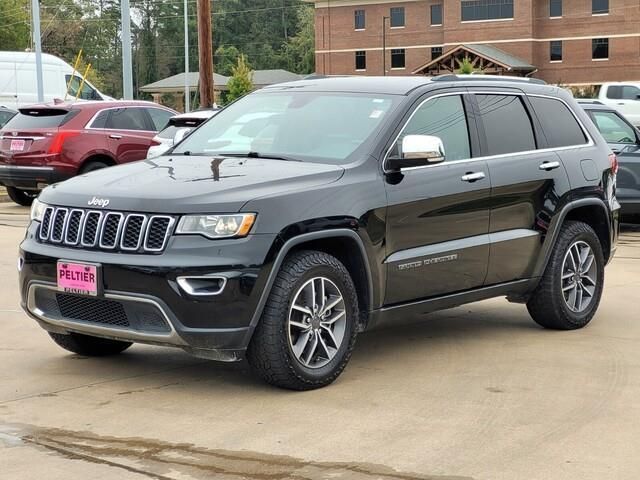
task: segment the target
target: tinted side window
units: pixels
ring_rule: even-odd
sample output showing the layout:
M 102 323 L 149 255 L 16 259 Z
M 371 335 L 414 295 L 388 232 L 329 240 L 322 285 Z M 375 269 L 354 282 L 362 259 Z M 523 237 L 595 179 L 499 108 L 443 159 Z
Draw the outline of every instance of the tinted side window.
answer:
M 107 122 L 106 128 L 122 130 L 139 130 L 143 131 L 148 129 L 143 109 L 139 108 L 121 108 L 110 111 L 112 112 Z
M 96 90 L 94 89 L 80 78 L 76 76 L 66 75 L 65 78 L 67 83 L 69 96 L 73 97 L 77 97 L 86 100 L 101 100 L 101 98 L 98 94 Z
M 514 95 L 476 95 L 487 141 L 488 155 L 496 155 L 534 150 L 537 148 L 530 118 L 520 96 Z
M 553 148 L 566 146 L 581 145 L 585 144 L 587 140 L 581 127 L 575 117 L 566 105 L 562 102 L 553 98 L 537 97 L 528 97 L 531 103 L 541 124 L 548 142 L 549 146 Z
M 162 130 L 168 123 L 170 118 L 174 116 L 174 114 L 166 110 L 161 109 L 157 108 L 150 108 L 146 110 L 149 114 L 155 127 L 155 130 L 158 131 Z
M 445 149 L 446 161 L 466 159 L 471 158 L 469 131 L 462 98 L 458 95 L 438 97 L 428 100 L 417 109 L 405 127 L 399 139 L 399 144 L 405 135 L 431 135 L 439 137 L 443 142 Z
M 106 128 L 107 120 L 109 116 L 111 110 L 103 110 L 97 115 L 93 121 L 90 126 L 92 128 Z
M 621 99 L 622 97 L 622 86 L 609 86 L 606 93 L 607 98 L 612 99 Z
M 615 113 L 607 111 L 596 111 L 598 110 L 590 112 L 591 116 L 602 135 L 608 143 L 622 143 L 635 144 L 637 140 L 635 130 Z
M 623 86 L 622 89 L 622 98 L 626 100 L 638 100 L 639 98 L 640 92 L 640 88 L 633 86 Z

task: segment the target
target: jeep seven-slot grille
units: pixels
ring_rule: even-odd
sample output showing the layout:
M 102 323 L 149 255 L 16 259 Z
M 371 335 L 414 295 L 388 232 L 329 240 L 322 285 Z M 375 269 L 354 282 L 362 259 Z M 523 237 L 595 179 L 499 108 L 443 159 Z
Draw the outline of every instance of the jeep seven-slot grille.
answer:
M 175 222 L 174 217 L 162 215 L 150 215 L 109 211 L 100 211 L 49 207 L 44 211 L 39 233 L 39 238 L 42 242 L 82 248 L 89 248 L 113 251 L 124 251 L 132 253 L 158 253 L 163 251 L 172 232 L 172 228 Z

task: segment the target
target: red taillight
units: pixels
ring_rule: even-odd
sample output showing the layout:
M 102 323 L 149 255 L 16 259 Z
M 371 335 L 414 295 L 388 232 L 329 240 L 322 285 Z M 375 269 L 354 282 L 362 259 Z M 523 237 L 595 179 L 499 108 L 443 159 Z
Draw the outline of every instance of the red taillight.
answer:
M 618 161 L 617 157 L 615 153 L 611 153 L 610 155 L 609 153 L 609 160 L 612 173 L 613 175 L 617 174 L 619 167 Z
M 71 137 L 78 136 L 81 132 L 73 131 L 59 131 L 56 135 L 52 140 L 51 144 L 48 151 L 49 154 L 61 154 L 64 143 L 67 139 Z

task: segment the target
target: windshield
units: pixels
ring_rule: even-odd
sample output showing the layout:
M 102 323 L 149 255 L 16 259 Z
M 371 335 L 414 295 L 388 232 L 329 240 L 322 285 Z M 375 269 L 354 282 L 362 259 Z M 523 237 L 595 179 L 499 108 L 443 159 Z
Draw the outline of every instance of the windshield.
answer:
M 223 110 L 176 147 L 174 154 L 241 154 L 256 153 L 263 157 L 276 156 L 306 161 L 339 164 L 349 162 L 348 157 L 375 133 L 384 118 L 398 101 L 393 96 L 352 93 L 288 92 L 266 93 L 262 92 L 249 95 Z

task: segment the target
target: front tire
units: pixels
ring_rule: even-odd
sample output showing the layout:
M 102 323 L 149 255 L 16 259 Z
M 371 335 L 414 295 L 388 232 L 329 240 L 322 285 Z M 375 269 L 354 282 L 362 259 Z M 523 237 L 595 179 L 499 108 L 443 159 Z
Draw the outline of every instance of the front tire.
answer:
M 104 162 L 100 161 L 90 161 L 83 167 L 80 173 L 83 174 L 91 172 L 97 170 L 105 168 L 109 168 L 107 167 L 111 166 Z
M 15 187 L 6 187 L 7 193 L 11 200 L 17 204 L 23 206 L 31 206 L 33 202 L 38 195 L 38 192 L 19 189 Z
M 55 343 L 66 350 L 84 356 L 95 356 L 93 357 L 108 356 L 118 354 L 130 347 L 133 343 L 100 338 L 76 333 L 64 334 L 60 334 L 49 332 L 49 334 Z
M 593 229 L 587 224 L 577 221 L 569 221 L 563 226 L 542 279 L 527 304 L 528 312 L 538 324 L 546 328 L 562 330 L 569 330 L 581 328 L 587 325 L 595 314 L 601 298 L 604 281 L 604 258 L 600 241 Z
M 355 287 L 347 270 L 341 262 L 331 255 L 317 251 L 301 251 L 293 254 L 284 261 L 272 288 L 261 319 L 254 333 L 247 352 L 247 360 L 266 382 L 279 387 L 294 390 L 310 390 L 329 385 L 341 374 L 349 360 L 355 344 L 358 320 L 358 301 Z

